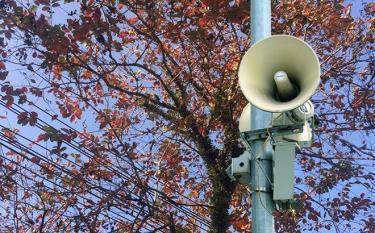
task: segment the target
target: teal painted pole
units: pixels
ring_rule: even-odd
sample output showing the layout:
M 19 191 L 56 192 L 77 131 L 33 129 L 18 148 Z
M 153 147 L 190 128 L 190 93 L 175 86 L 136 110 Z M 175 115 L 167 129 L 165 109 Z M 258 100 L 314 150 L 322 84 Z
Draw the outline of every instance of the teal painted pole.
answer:
M 251 161 L 251 187 L 253 191 L 251 196 L 252 200 L 252 233 L 274 233 L 274 219 L 272 215 L 274 207 L 271 187 L 272 171 L 272 155 L 273 151 L 272 146 L 262 139 L 253 141 L 252 146 L 253 158 Z M 267 37 L 271 36 L 271 0 L 251 0 L 251 30 L 252 44 L 253 44 Z M 252 106 L 251 109 L 251 124 L 252 130 L 265 128 L 269 126 L 272 118 L 272 113 L 266 112 Z

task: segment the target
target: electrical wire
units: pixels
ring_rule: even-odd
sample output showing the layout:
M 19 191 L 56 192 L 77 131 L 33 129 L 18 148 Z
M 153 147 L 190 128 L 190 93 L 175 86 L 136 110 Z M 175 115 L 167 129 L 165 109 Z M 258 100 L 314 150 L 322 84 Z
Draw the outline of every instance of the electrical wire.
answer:
M 51 151 L 49 149 L 39 144 L 35 144 L 37 145 L 45 150 L 49 151 L 50 153 Z M 28 139 L 25 137 L 16 133 L 17 135 L 26 140 L 30 142 L 33 142 L 29 139 Z M 69 160 L 70 159 L 65 159 L 76 165 L 76 166 L 80 166 L 78 164 L 73 161 Z M 3 125 L 2 127 L 4 127 Z M 150 190 L 149 192 L 151 192 Z
M 37 145 L 45 149 L 45 150 L 49 150 L 47 151 L 51 152 L 49 149 L 44 147 L 39 144 Z M 199 228 L 201 228 L 200 226 L 195 224 L 194 222 L 189 222 Z M 26 138 L 22 136 L 22 137 L 30 142 L 32 142 L 31 140 L 27 139 Z M 22 150 L 29 150 L 31 149 L 25 148 Z M 161 210 L 157 209 L 155 209 L 159 212 Z M 79 165 L 75 163 L 75 165 L 79 166 Z M 73 163 L 75 162 L 68 160 Z M 44 161 L 47 162 L 49 161 Z M 55 164 L 54 166 L 56 166 Z
M 190 202 L 199 206 L 200 204 L 193 200 L 192 199 L 181 192 L 173 190 L 173 188 L 168 185 L 169 184 L 162 181 L 158 181 L 166 187 L 175 192 L 181 197 L 182 197 L 190 201 Z M 77 133 L 81 133 L 79 131 L 69 125 L 57 118 L 56 120 L 65 126 L 74 131 Z M 38 106 L 36 105 L 32 102 L 28 101 L 28 103 L 32 105 L 39 110 L 44 113 L 52 117 L 52 114 L 49 113 L 45 111 Z M 124 157 L 120 157 L 112 151 L 110 150 L 106 150 L 110 153 L 117 157 L 121 160 L 127 163 L 129 163 L 129 161 L 124 161 Z M 99 145 L 99 143 L 84 135 L 81 136 L 85 136 L 84 137 L 97 145 Z M 135 168 L 137 172 L 144 170 L 143 168 L 138 168 L 135 164 L 134 168 Z M 28 112 L 26 110 L 19 106 L 23 111 L 24 111 Z M 156 178 L 154 177 L 150 177 L 151 179 L 156 180 Z M 207 209 L 203 206 L 200 206 L 200 208 L 202 208 Z
M 63 186 L 46 178 L 30 169 L 24 166 L 19 164 L 12 160 L 2 155 L 0 155 L 1 158 L 19 167 L 20 167 L 36 176 L 37 176 L 43 179 L 43 181 L 46 181 L 70 193 L 72 191 Z M 136 217 L 128 212 L 127 215 L 121 215 L 119 213 L 109 210 L 109 212 L 118 216 L 122 218 L 114 218 L 112 215 L 111 217 L 114 221 L 122 224 L 123 222 L 123 218 L 129 221 L 133 221 L 134 219 L 127 218 L 126 216 L 129 216 Z M 27 179 L 31 181 L 34 181 L 29 177 L 26 174 L 17 172 L 17 174 L 22 176 Z M 84 196 L 77 194 L 73 194 L 85 200 L 92 200 Z M 9 150 L 10 150 L 17 154 L 22 156 L 22 154 L 14 150 L 10 149 Z M 54 189 L 47 186 L 43 187 L 49 190 L 55 191 Z M 99 214 L 104 216 L 105 217 L 109 217 L 100 211 Z M 5 147 L 8 149 L 7 146 L 0 142 L 0 145 Z M 90 194 L 98 198 L 101 198 L 95 194 L 91 193 Z M 77 199 L 77 203 L 84 206 L 84 204 L 79 202 Z M 118 209 L 120 209 L 115 206 L 114 207 Z M 152 230 L 149 227 L 148 230 Z
M 79 177 L 68 170 L 63 168 L 54 162 L 50 163 L 41 155 L 37 152 L 32 149 L 26 147 L 19 143 L 17 144 L 19 145 L 13 145 L 18 143 L 17 142 L 13 142 L 12 146 L 15 146 L 21 150 L 27 152 L 27 153 L 36 157 L 42 161 L 50 164 L 59 170 L 65 172 L 65 173 L 73 176 L 76 178 L 80 179 L 82 177 Z M 107 190 L 101 187 L 102 186 L 97 186 L 92 184 L 88 181 L 86 179 L 86 184 L 88 184 L 94 189 L 100 193 L 102 192 L 106 193 L 109 191 L 113 191 L 111 190 Z M 140 198 L 138 199 L 139 200 L 135 199 L 134 200 L 145 205 L 149 206 L 151 205 L 142 201 L 141 197 L 134 194 L 131 195 Z M 163 216 L 166 214 L 164 212 L 157 208 L 153 208 Z M 129 196 L 124 197 L 123 194 L 121 197 L 125 199 L 128 198 L 129 200 Z M 201 228 L 200 226 L 190 222 L 192 224 L 199 228 Z M 0 136 L 8 137 L 2 133 L 0 133 Z M 4 140 L 1 137 L 0 140 Z M 119 200 L 120 203 L 123 200 Z M 29 157 L 27 159 L 30 161 Z M 116 199 L 116 195 L 114 198 Z M 59 177 L 63 178 L 60 176 L 59 176 Z
M 3 156 L 0 156 L 2 158 L 14 164 L 19 167 L 20 167 L 33 174 L 42 178 L 43 180 L 48 182 L 57 186 L 59 186 L 59 185 L 45 178 L 31 170 L 26 168 L 25 166 L 20 165 L 9 159 Z M 127 218 L 124 216 L 112 211 L 109 211 L 121 217 L 121 219 L 119 218 L 114 218 L 114 216 L 109 217 L 108 213 L 104 214 L 105 213 L 99 212 L 98 214 L 108 218 L 115 220 L 113 221 L 122 224 L 124 223 L 123 217 L 127 220 L 131 221 L 131 219 Z M 74 213 L 70 212 L 67 210 L 65 211 L 72 215 L 70 215 L 59 213 L 60 214 L 56 213 L 60 216 L 63 216 L 67 218 L 75 218 Z M 17 174 L 25 178 L 25 179 L 33 181 L 30 177 L 23 173 L 15 173 Z M 86 200 L 92 200 L 83 196 L 77 195 L 77 194 L 75 195 L 79 197 Z M 52 221 L 52 217 L 46 221 L 44 225 L 46 225 L 47 226 L 49 221 Z M 26 202 L 22 204 L 26 204 L 30 206 L 35 207 L 35 206 L 30 204 L 29 202 Z M 43 187 L 47 189 L 45 190 L 49 190 L 56 191 L 46 186 Z M 77 200 L 77 203 L 83 205 L 83 206 L 85 205 Z M 64 207 L 62 205 L 59 210 L 57 212 Z M 63 187 L 62 188 L 68 191 L 68 192 L 70 191 Z M 134 217 L 134 215 L 128 214 L 129 215 L 133 217 Z M 8 203 L 12 200 L 7 200 Z M 152 229 L 150 228 L 146 228 L 150 230 Z M 65 207 L 69 207 L 67 206 L 65 206 Z
M 29 171 L 35 175 L 36 175 L 49 182 L 65 190 L 71 194 L 72 190 L 70 190 L 63 186 L 45 178 L 39 174 L 32 171 L 23 166 L 18 164 L 12 160 L 9 159 L 3 156 L 1 156 L 5 159 L 14 163 L 18 166 L 23 167 L 24 169 Z M 32 162 L 30 158 L 20 152 L 17 151 L 13 148 L 5 144 L 7 142 L 2 138 L 7 136 L 3 135 L 5 134 L 0 133 L 0 144 L 1 145 L 14 153 L 19 155 L 31 162 Z M 47 163 L 45 159 L 40 155 L 38 155 L 31 151 L 25 150 L 25 148 L 19 147 L 12 145 L 22 151 L 39 158 L 40 159 Z M 101 190 L 96 190 L 98 193 L 110 195 L 105 189 Z M 88 192 L 88 193 L 101 200 L 102 198 L 96 194 L 92 192 Z M 54 175 L 62 179 L 64 179 L 65 178 L 55 172 Z M 77 194 L 75 194 L 86 200 L 92 200 L 87 198 L 86 198 Z M 38 163 L 36 165 L 43 169 L 44 167 Z M 111 211 L 112 213 L 117 215 L 118 216 L 122 216 L 115 212 Z M 130 214 L 126 211 L 125 213 L 134 217 L 134 216 Z M 89 188 L 91 188 L 95 189 L 94 185 Z M 56 168 L 60 171 L 64 170 L 62 169 Z M 65 171 L 66 175 L 70 172 Z M 119 208 L 114 206 L 116 208 L 123 211 L 123 210 Z M 113 190 L 108 190 L 111 191 Z
M 176 205 L 175 203 L 171 203 L 170 200 L 166 199 L 165 198 L 167 195 L 157 190 L 156 191 L 163 195 L 160 197 L 164 197 L 164 202 L 165 201 L 169 202 L 170 204 L 175 206 L 176 209 L 179 209 L 189 216 L 192 217 L 194 217 L 200 219 L 203 224 L 207 226 L 209 226 L 210 222 L 205 218 L 203 218 L 197 214 L 189 210 L 185 210 L 187 209 Z M 9 109 L 14 113 L 19 115 L 20 113 L 21 112 L 17 110 L 12 107 Z M 39 118 L 37 119 L 42 122 L 48 126 L 56 130 L 57 132 L 57 129 L 56 129 L 50 125 Z M 61 121 L 59 121 L 74 131 L 79 133 L 78 131 Z M 114 155 L 118 158 L 122 159 L 123 161 L 125 160 L 121 157 L 118 157 L 118 155 L 114 154 L 113 151 L 109 150 L 110 153 Z M 23 111 L 29 113 L 28 111 L 16 104 L 13 105 L 15 105 Z M 111 170 L 113 171 L 117 174 L 119 174 L 117 170 Z M 2 100 L 1 103 L 4 107 L 5 105 L 5 104 Z M 43 126 L 39 126 L 39 128 L 43 130 Z M 117 167 L 118 169 L 123 170 L 123 168 L 119 167 Z M 36 107 L 40 110 L 41 110 L 38 106 L 34 105 Z M 96 142 L 89 138 L 92 141 L 96 143 L 98 142 Z M 148 188 L 152 189 L 152 188 L 148 186 Z M 126 171 L 125 173 L 126 173 L 129 175 Z M 81 147 L 82 146 L 78 147 L 81 148 Z

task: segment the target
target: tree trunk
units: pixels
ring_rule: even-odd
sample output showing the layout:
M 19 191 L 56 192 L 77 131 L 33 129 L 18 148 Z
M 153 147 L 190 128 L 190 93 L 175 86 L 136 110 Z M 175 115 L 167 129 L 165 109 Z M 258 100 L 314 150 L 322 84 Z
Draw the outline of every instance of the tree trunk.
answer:
M 229 226 L 229 216 L 228 211 L 232 193 L 233 193 L 235 186 L 234 182 L 231 182 L 228 176 L 225 171 L 225 167 L 216 168 L 218 167 L 209 168 L 209 173 L 210 179 L 212 183 L 213 188 L 212 192 L 213 192 L 210 205 L 214 206 L 210 209 L 211 219 L 211 226 L 210 233 L 225 233 Z

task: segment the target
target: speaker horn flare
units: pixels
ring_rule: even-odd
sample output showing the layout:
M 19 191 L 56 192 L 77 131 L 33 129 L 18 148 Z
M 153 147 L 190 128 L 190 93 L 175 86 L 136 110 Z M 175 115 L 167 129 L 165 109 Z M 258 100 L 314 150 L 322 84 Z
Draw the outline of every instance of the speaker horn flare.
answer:
M 242 91 L 249 102 L 258 108 L 270 112 L 285 112 L 297 108 L 305 103 L 313 95 L 319 84 L 320 80 L 320 65 L 317 56 L 311 47 L 303 41 L 295 37 L 284 35 L 278 35 L 269 37 L 254 44 L 246 53 L 242 59 L 239 69 L 239 84 Z

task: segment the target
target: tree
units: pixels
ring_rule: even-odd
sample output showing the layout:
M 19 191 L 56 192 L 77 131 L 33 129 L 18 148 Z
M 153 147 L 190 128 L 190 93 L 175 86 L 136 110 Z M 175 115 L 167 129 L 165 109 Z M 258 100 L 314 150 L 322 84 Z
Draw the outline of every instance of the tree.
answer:
M 251 227 L 249 195 L 247 188 L 230 181 L 225 172 L 232 156 L 239 155 L 244 149 L 239 141 L 238 119 L 246 102 L 238 87 L 237 72 L 240 59 L 249 46 L 249 6 L 246 0 L 235 1 L 113 0 L 96 1 L 92 0 L 37 0 L 31 1 L 1 0 L 0 5 L 1 36 L 0 41 L 2 60 L 0 64 L 2 103 L 22 127 L 1 126 L 3 154 L 0 161 L 3 177 L 0 195 L 5 207 L 0 222 L 10 229 L 62 232 L 135 231 L 206 232 L 244 231 Z M 275 212 L 277 231 L 282 232 L 320 231 L 333 229 L 337 232 L 369 232 L 374 230 L 374 218 L 371 213 L 374 182 L 371 163 L 375 159 L 371 142 L 374 136 L 374 62 L 372 49 L 374 44 L 374 4 L 363 2 L 361 16 L 351 16 L 351 5 L 342 0 L 312 1 L 293 0 L 289 1 L 273 1 L 273 34 L 290 34 L 304 39 L 316 50 L 322 65 L 322 83 L 318 92 L 313 98 L 320 120 L 313 149 L 298 150 L 297 159 L 296 197 L 302 204 L 298 211 Z M 21 132 L 31 126 L 34 133 L 31 143 Z

